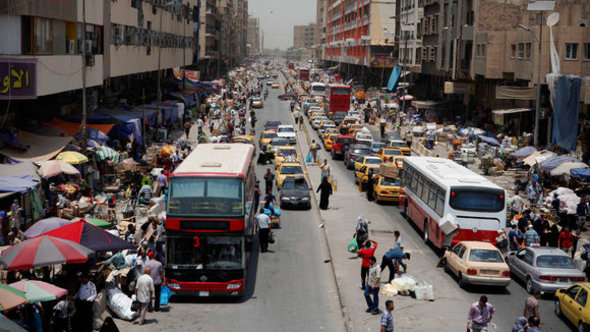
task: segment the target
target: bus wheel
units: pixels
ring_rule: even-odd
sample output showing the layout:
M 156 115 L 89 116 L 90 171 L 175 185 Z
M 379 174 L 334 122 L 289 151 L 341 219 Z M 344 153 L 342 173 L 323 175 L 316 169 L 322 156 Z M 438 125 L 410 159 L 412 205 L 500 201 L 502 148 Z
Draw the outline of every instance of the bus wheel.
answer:
M 424 225 L 424 229 L 423 233 L 424 233 L 423 237 L 424 243 L 428 243 L 429 239 L 429 235 L 428 222 L 429 221 L 425 220 Z

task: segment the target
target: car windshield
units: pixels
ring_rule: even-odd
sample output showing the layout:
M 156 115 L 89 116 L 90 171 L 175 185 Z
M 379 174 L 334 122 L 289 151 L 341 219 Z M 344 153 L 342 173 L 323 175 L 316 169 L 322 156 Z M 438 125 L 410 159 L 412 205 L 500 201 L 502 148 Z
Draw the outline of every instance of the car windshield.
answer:
M 287 190 L 308 190 L 309 188 L 306 181 L 303 179 L 295 179 L 291 180 L 286 180 L 283 184 L 283 185 L 282 189 Z
M 281 122 L 280 121 L 269 121 L 266 123 L 266 127 L 279 127 L 277 126 L 281 125 Z
M 569 256 L 555 255 L 542 255 L 537 257 L 537 267 L 542 268 L 568 269 L 576 269 L 577 267 L 573 260 Z
M 383 147 L 384 145 L 385 147 L 385 143 L 379 142 L 374 142 L 371 144 L 371 148 L 374 149 L 378 149 Z
M 365 160 L 365 164 L 370 165 L 378 165 L 382 163 L 382 160 L 378 158 L 366 158 Z
M 290 127 L 280 127 L 282 128 L 278 128 L 278 132 L 282 133 L 293 132 L 294 132 L 294 128 Z
M 273 132 L 274 133 L 266 133 L 264 134 L 264 138 L 273 138 L 277 137 L 277 134 Z
M 381 185 L 386 186 L 401 186 L 401 180 L 398 178 L 396 178 L 382 177 L 381 181 Z
M 370 150 L 371 149 L 365 149 L 355 148 L 357 149 L 353 149 L 351 153 L 353 154 L 362 155 L 366 155 L 371 153 Z
M 339 143 L 350 143 L 354 140 L 351 138 L 337 138 L 336 142 Z
M 401 142 L 391 142 L 391 147 L 407 147 L 407 145 L 405 143 Z
M 198 270 L 201 269 L 240 269 L 244 267 L 244 258 L 243 237 L 230 236 L 173 236 L 167 235 L 167 262 L 173 269 L 177 267 L 193 267 Z M 190 221 L 194 223 L 199 221 Z
M 289 141 L 281 138 L 282 139 L 273 139 L 271 144 L 275 146 L 287 146 L 289 145 Z
M 291 149 L 282 149 L 278 150 L 278 156 L 283 156 L 281 157 L 287 156 L 291 154 L 296 155 L 295 150 Z
M 472 249 L 469 256 L 469 260 L 475 262 L 500 263 L 504 262 L 502 257 L 500 253 L 496 250 L 478 249 Z
M 284 175 L 303 174 L 302 168 L 299 166 L 282 166 L 280 170 L 280 172 L 283 176 Z

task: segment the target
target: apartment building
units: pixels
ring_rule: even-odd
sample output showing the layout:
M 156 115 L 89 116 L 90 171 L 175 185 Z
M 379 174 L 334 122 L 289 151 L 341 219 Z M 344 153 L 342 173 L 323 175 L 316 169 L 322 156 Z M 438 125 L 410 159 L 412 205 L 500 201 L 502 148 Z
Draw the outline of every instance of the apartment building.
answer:
M 421 73 L 422 41 L 421 37 L 422 27 L 423 9 L 420 5 L 421 0 L 398 0 L 398 4 L 397 8 L 399 17 L 397 30 L 399 38 L 398 40 L 399 54 L 399 63 L 403 65 L 405 69 L 415 73 Z
M 328 0 L 317 0 L 316 5 L 316 28 L 314 38 L 314 44 L 311 46 L 314 50 L 314 56 L 316 60 L 321 61 L 325 60 L 326 41 L 327 23 L 327 10 Z
M 249 16 L 247 26 L 247 45 L 249 45 L 248 50 L 248 56 L 251 56 L 260 53 L 262 50 L 260 42 L 261 42 L 260 27 L 260 23 L 258 18 L 250 17 Z
M 293 48 L 297 49 L 302 48 L 310 48 L 314 44 L 314 40 L 316 29 L 316 23 L 310 23 L 307 25 L 295 25 L 293 29 Z

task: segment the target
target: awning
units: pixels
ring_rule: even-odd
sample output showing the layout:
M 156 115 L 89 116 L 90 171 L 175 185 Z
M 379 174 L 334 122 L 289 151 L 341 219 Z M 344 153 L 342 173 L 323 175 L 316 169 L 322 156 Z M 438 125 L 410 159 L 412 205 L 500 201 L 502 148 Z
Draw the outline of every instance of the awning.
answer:
M 507 86 L 496 86 L 496 99 L 515 100 L 535 100 L 536 96 L 536 91 L 534 87 L 529 87 Z
M 82 128 L 81 123 L 62 120 L 58 118 L 55 118 L 46 124 L 57 128 L 62 130 L 71 136 L 75 136 Z M 111 129 L 113 128 L 114 124 L 87 124 L 87 127 L 96 129 L 108 135 Z
M 513 109 L 503 109 L 493 110 L 492 113 L 495 114 L 501 115 L 517 113 L 524 112 L 532 111 L 534 109 L 524 108 L 515 108 Z
M 57 155 L 64 147 L 72 141 L 72 136 L 62 137 L 37 135 L 26 131 L 18 130 L 18 140 L 23 144 L 31 146 L 27 151 L 24 151 L 8 147 L 0 149 L 0 153 L 14 160 L 22 162 L 29 161 L 33 162 L 46 161 L 51 159 Z
M 414 100 L 411 105 L 419 109 L 429 109 L 440 104 L 441 104 L 441 102 L 429 100 L 430 101 L 424 101 Z
M 24 163 L 12 164 L 0 164 L 0 176 L 32 176 L 33 180 L 39 181 L 40 178 L 36 171 L 38 167 L 31 162 L 22 162 Z
M 0 176 L 0 192 L 7 192 L 11 193 L 13 192 L 26 193 L 29 188 L 33 188 L 37 186 L 38 182 L 33 180 L 32 176 Z

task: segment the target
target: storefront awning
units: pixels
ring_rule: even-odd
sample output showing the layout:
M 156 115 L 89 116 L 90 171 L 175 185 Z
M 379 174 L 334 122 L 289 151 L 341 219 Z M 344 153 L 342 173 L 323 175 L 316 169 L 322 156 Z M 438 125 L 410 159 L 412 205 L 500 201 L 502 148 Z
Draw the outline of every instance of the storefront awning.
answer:
M 71 136 L 63 137 L 37 135 L 26 131 L 19 130 L 17 136 L 20 143 L 31 147 L 25 151 L 9 147 L 7 147 L 0 149 L 0 153 L 12 159 L 22 162 L 29 161 L 36 162 L 49 160 L 56 156 L 65 146 L 71 142 L 73 138 Z
M 496 86 L 496 99 L 513 100 L 535 100 L 536 96 L 536 91 L 534 87 L 529 87 L 507 86 Z
M 81 123 L 62 120 L 58 118 L 55 118 L 46 124 L 57 128 L 62 130 L 71 136 L 75 136 L 81 129 Z M 108 135 L 111 129 L 113 128 L 114 124 L 87 124 L 87 127 L 93 128 L 98 130 Z
M 524 112 L 532 111 L 532 109 L 526 108 L 515 108 L 513 109 L 503 109 L 493 110 L 492 113 L 495 114 L 501 115 L 517 113 Z

